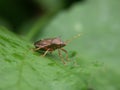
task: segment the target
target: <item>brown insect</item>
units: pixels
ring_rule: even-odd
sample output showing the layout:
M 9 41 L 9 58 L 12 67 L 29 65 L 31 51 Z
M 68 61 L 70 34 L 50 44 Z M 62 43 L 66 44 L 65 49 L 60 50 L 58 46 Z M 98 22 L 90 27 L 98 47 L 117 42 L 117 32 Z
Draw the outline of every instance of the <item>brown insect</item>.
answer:
M 39 50 L 44 51 L 43 57 L 44 56 L 49 52 L 51 52 L 51 53 L 57 49 L 58 51 L 59 56 L 60 56 L 63 63 L 65 64 L 65 62 L 62 56 L 61 51 L 65 52 L 66 54 L 66 60 L 68 60 L 68 54 L 66 50 L 62 48 L 68 44 L 66 43 L 68 43 L 75 38 L 81 35 L 76 35 L 78 36 L 74 36 L 71 40 L 67 40 L 66 42 L 63 41 L 59 38 L 58 37 L 54 38 L 49 38 L 41 40 L 38 41 L 34 43 L 35 49 L 33 50 L 38 51 Z

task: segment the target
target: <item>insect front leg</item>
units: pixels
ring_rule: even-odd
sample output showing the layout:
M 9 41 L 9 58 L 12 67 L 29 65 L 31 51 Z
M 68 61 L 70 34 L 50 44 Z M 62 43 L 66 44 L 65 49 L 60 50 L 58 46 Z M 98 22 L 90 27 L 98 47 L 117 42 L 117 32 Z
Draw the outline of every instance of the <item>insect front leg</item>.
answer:
M 68 53 L 65 49 L 61 48 L 62 51 L 66 53 L 66 60 L 69 61 L 68 57 Z
M 32 50 L 36 51 L 41 49 L 41 47 L 37 47 L 39 48 L 35 48 Z
M 66 64 L 62 56 L 60 49 L 58 49 L 58 53 L 61 58 L 61 59 L 64 65 L 65 64 Z
M 49 49 L 48 48 L 42 56 L 44 56 L 48 53 Z
M 41 49 L 42 48 L 37 47 L 39 48 L 31 48 L 31 51 L 35 51 L 34 52 Z

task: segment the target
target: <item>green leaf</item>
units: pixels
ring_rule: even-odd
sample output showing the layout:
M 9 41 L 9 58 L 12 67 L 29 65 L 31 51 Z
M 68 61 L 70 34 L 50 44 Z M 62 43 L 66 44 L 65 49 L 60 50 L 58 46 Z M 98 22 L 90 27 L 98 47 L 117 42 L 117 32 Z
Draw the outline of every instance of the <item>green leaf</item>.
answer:
M 120 88 L 120 86 L 117 84 L 120 83 L 120 77 L 119 79 L 120 72 L 119 68 L 120 62 L 120 50 L 119 48 L 120 44 L 119 40 L 120 36 L 120 11 L 119 13 L 120 4 L 119 6 L 120 1 L 116 0 L 112 1 L 114 0 L 89 0 L 90 1 L 86 1 L 86 3 L 82 4 L 77 4 L 72 7 L 68 11 L 64 11 L 56 16 L 54 20 L 51 22 L 49 26 L 45 28 L 43 32 L 39 35 L 37 39 L 53 37 L 57 37 L 61 36 L 62 40 L 65 41 L 74 36 L 74 35 L 81 34 L 81 37 L 72 41 L 72 42 L 68 44 L 65 48 L 68 52 L 73 51 L 77 52 L 77 56 L 80 58 L 82 58 L 87 61 L 95 61 L 95 60 L 100 63 L 104 63 L 105 67 L 105 72 L 96 75 L 98 78 L 92 82 L 92 86 L 96 88 L 96 90 L 119 90 Z
M 90 87 L 89 86 L 88 83 L 91 82 L 92 77 L 90 76 L 96 72 L 96 73 L 99 71 L 103 72 L 102 71 L 100 68 L 101 65 L 98 63 L 97 67 L 94 62 L 86 62 L 86 61 L 79 58 L 75 58 L 73 59 L 79 60 L 78 64 L 76 67 L 73 63 L 73 61 L 72 61 L 66 65 L 62 64 L 61 61 L 57 61 L 61 59 L 57 59 L 54 57 L 43 57 L 41 56 L 37 53 L 32 50 L 33 46 L 32 44 L 25 40 L 19 37 L 18 37 L 4 28 L 5 27 L 0 27 L 0 47 L 1 51 L 0 58 L 0 90 L 67 90 L 67 89 L 71 90 L 75 90 L 84 88 L 84 90 L 85 90 Z M 75 56 L 74 55 L 73 56 L 71 52 L 71 57 Z
M 97 90 L 120 90 L 119 82 L 120 84 L 119 74 L 120 76 L 119 65 L 120 61 L 119 60 L 119 55 L 120 51 L 119 46 L 120 46 L 119 37 L 120 21 L 119 14 L 119 1 L 117 0 L 112 1 L 102 0 L 90 0 L 85 2 L 87 4 L 77 4 L 68 11 L 65 11 L 61 13 L 51 22 L 49 26 L 44 29 L 44 30 L 37 39 L 53 37 L 61 36 L 62 40 L 65 41 L 77 34 L 80 33 L 82 34 L 80 38 L 76 39 L 67 45 L 65 48 L 68 51 L 70 62 L 67 62 L 67 65 L 63 65 L 58 57 L 57 53 L 53 53 L 53 55 L 47 55 L 46 57 L 42 57 L 36 52 L 32 52 L 33 45 L 24 39 L 18 37 L 1 26 L 0 31 L 0 46 L 1 52 L 0 57 L 0 90 L 92 90 L 90 89 Z M 77 61 L 77 65 L 75 65 L 76 63 Z

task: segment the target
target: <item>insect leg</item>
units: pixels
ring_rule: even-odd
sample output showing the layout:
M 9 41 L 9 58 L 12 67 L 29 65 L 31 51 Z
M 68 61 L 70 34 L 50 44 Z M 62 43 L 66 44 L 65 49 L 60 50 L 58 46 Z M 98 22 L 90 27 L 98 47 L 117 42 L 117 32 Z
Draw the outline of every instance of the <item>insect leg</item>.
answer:
M 48 53 L 49 49 L 48 48 L 42 56 L 44 56 Z
M 62 64 L 66 64 L 61 54 L 60 48 L 59 50 L 58 48 L 58 53 L 61 58 L 62 62 L 64 63 Z
M 68 53 L 65 49 L 61 48 L 62 51 L 66 53 L 66 60 L 69 61 L 68 58 Z
M 36 51 L 40 49 L 40 47 L 36 48 L 32 49 L 35 51 Z

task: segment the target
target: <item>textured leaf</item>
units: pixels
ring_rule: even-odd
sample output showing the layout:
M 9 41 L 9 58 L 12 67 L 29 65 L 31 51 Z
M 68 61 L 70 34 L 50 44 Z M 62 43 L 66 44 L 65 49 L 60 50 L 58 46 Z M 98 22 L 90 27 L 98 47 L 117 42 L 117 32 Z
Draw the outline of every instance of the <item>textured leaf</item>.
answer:
M 0 90 L 92 90 L 90 89 L 97 90 L 120 90 L 119 82 L 120 84 L 119 74 L 120 76 L 119 65 L 120 61 L 119 60 L 119 55 L 120 51 L 119 47 L 120 45 L 119 38 L 120 20 L 119 15 L 120 17 L 119 8 L 119 0 L 109 0 L 111 1 L 105 0 L 89 0 L 84 4 L 77 4 L 69 10 L 61 13 L 57 15 L 55 19 L 51 22 L 49 26 L 44 29 L 44 30 L 37 39 L 60 36 L 64 41 L 79 33 L 81 33 L 81 37 L 75 40 L 68 44 L 65 48 L 68 51 L 70 62 L 68 62 L 66 66 L 61 63 L 60 59 L 57 54 L 57 52 L 52 55 L 47 55 L 46 57 L 42 57 L 36 52 L 32 52 L 33 45 L 24 39 L 20 38 L 9 32 L 3 27 L 0 28 L 0 53 L 1 51 L 0 58 Z M 74 62 L 78 62 L 76 66 Z
M 55 57 L 48 58 L 46 57 L 41 57 L 39 54 L 32 51 L 31 48 L 33 48 L 32 44 L 31 44 L 23 39 L 18 37 L 5 29 L 6 28 L 1 27 L 0 30 L 0 47 L 1 51 L 0 58 L 0 90 L 65 90 L 69 89 L 70 90 L 85 89 L 89 88 L 88 83 L 88 79 L 92 78 L 91 75 L 96 72 L 98 71 L 96 70 L 103 71 L 99 69 L 100 64 L 94 62 L 86 62 L 85 60 L 81 60 L 79 59 L 81 58 L 77 58 L 75 59 L 80 60 L 81 64 L 82 65 L 76 66 L 71 63 L 71 65 L 63 65 L 61 62 L 55 61 Z M 93 70 L 94 72 L 91 71 Z
M 73 6 L 70 10 L 66 11 L 63 12 L 57 15 L 55 19 L 51 22 L 49 26 L 45 28 L 43 32 L 39 35 L 38 39 L 42 38 L 51 37 L 57 37 L 62 36 L 60 37 L 64 40 L 66 40 L 79 33 L 81 33 L 81 37 L 77 39 L 74 40 L 65 47 L 68 52 L 72 51 L 76 51 L 79 58 L 82 58 L 87 61 L 92 61 L 96 60 L 101 63 L 104 63 L 105 65 L 105 73 L 102 73 L 98 75 L 94 75 L 98 77 L 94 82 L 93 80 L 93 87 L 97 88 L 95 89 L 98 90 L 119 90 L 120 88 L 120 87 L 118 84 L 120 81 L 119 77 L 120 73 L 119 67 L 120 61 L 120 50 L 119 48 L 120 44 L 119 40 L 120 36 L 119 33 L 120 35 L 120 13 L 119 11 L 120 7 L 119 5 L 120 1 L 118 0 L 109 0 L 111 1 L 105 0 L 89 0 L 85 2 L 87 3 L 81 4 L 77 4 Z

